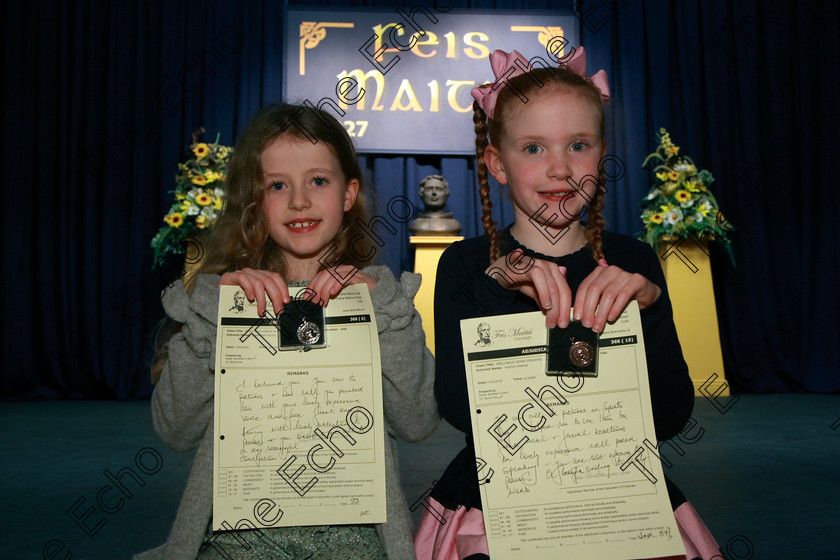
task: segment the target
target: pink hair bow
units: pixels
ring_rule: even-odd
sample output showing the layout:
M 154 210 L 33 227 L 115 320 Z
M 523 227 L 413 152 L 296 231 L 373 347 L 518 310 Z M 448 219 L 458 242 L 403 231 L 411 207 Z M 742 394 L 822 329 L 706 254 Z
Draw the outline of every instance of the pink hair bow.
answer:
M 587 78 L 586 73 L 586 57 L 584 47 L 580 47 L 574 48 L 571 56 L 567 62 L 560 61 L 559 66 L 565 66 L 574 72 L 590 81 L 600 92 L 604 99 L 609 99 L 610 93 L 606 71 L 602 69 Z
M 534 69 L 526 58 L 515 50 L 508 54 L 501 50 L 496 50 L 489 56 L 491 65 L 495 78 L 494 83 L 473 88 L 471 94 L 490 119 L 494 118 L 495 105 L 500 91 L 509 79 Z M 602 69 L 590 78 L 586 77 L 586 64 L 585 51 L 583 47 L 574 48 L 572 55 L 567 62 L 559 62 L 559 66 L 565 66 L 582 77 L 587 78 L 600 91 L 603 98 L 609 99 L 609 89 L 606 72 Z
M 494 110 L 499 93 L 507 80 L 514 77 L 533 70 L 527 59 L 515 50 L 510 53 L 506 53 L 501 50 L 495 50 L 489 57 L 495 80 L 493 84 L 473 88 L 471 92 L 473 97 L 490 119 L 494 118 Z

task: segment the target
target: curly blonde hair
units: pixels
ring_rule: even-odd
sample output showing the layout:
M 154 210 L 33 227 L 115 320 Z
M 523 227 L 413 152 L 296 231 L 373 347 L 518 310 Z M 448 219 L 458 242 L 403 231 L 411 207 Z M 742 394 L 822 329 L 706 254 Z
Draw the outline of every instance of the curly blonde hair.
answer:
M 366 253 L 347 250 L 349 240 L 356 238 L 365 239 L 365 232 L 359 224 L 370 222 L 369 202 L 363 174 L 350 136 L 341 124 L 329 114 L 316 108 L 289 104 L 273 104 L 263 108 L 252 117 L 238 139 L 228 168 L 226 203 L 212 231 L 200 240 L 204 253 L 197 270 L 185 278 L 187 292 L 192 292 L 197 274 L 220 274 L 245 268 L 270 270 L 286 276 L 286 263 L 281 249 L 270 236 L 270 226 L 263 211 L 263 200 L 266 191 L 261 163 L 261 156 L 266 147 L 281 136 L 312 142 L 323 142 L 338 160 L 345 181 L 358 180 L 360 187 L 353 206 L 344 213 L 342 225 L 334 240 L 334 260 L 360 268 L 372 264 L 377 253 L 373 247 Z M 167 357 L 167 342 L 182 327 L 179 323 L 164 320 L 158 328 L 156 336 L 156 353 L 151 369 L 152 382 L 157 383 Z
M 354 204 L 344 215 L 342 225 L 334 241 L 338 257 L 344 257 L 344 263 L 360 267 L 371 265 L 370 261 L 360 261 L 355 251 L 347 251 L 348 241 L 358 235 L 364 236 L 359 224 L 370 220 L 364 179 L 351 138 L 341 124 L 329 114 L 316 108 L 287 104 L 274 104 L 262 108 L 248 123 L 236 144 L 228 171 L 226 204 L 216 224 L 204 243 L 206 253 L 196 273 L 218 274 L 248 268 L 270 270 L 285 275 L 286 264 L 281 250 L 269 235 L 269 225 L 263 211 L 263 199 L 266 192 L 261 165 L 261 156 L 266 147 L 281 136 L 307 141 L 322 141 L 338 159 L 345 181 L 358 180 L 360 187 Z

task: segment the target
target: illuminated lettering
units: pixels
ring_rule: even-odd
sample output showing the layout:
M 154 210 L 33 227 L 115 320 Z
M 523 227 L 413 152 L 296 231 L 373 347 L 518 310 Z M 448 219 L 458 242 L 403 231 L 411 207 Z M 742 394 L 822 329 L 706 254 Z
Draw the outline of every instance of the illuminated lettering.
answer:
M 487 59 L 490 53 L 488 47 L 482 44 L 476 43 L 473 39 L 475 36 L 479 41 L 488 42 L 489 38 L 485 33 L 479 32 L 470 32 L 463 35 L 464 44 L 468 46 L 464 48 L 465 55 L 474 59 Z
M 382 105 L 381 100 L 385 86 L 385 79 L 382 73 L 375 69 L 363 74 L 362 69 L 355 69 L 349 72 L 343 71 L 337 76 L 342 81 L 347 78 L 353 79 L 358 85 L 360 89 L 360 96 L 363 95 L 367 87 L 367 79 L 373 78 L 376 88 L 376 94 L 371 109 L 375 111 L 382 111 L 386 108 Z M 360 97 L 357 108 L 359 110 L 365 110 L 365 101 L 364 97 Z M 339 104 L 343 109 L 347 109 L 347 105 L 343 99 L 339 98 Z
M 430 89 L 431 97 L 430 112 L 439 112 L 439 85 L 437 80 L 432 80 L 427 84 Z
M 443 36 L 447 39 L 447 45 L 446 58 L 456 58 L 455 49 L 456 51 L 456 38 L 454 33 L 450 31 Z
M 395 22 L 393 23 L 389 23 L 383 26 L 379 25 L 374 26 L 373 30 L 376 38 L 374 44 L 374 57 L 377 62 L 382 62 L 382 58 L 385 53 L 392 52 L 398 52 L 402 49 L 394 48 L 387 48 L 387 45 L 383 46 L 382 38 L 387 30 L 394 27 L 398 35 L 404 35 L 404 25 Z
M 439 41 L 436 34 L 432 32 L 427 32 L 427 36 L 425 40 L 417 42 L 411 50 L 411 52 L 418 56 L 422 58 L 429 58 L 435 56 L 437 52 L 436 48 L 427 54 L 422 53 L 419 47 L 426 46 L 435 46 L 439 44 Z
M 445 85 L 450 88 L 447 94 L 447 99 L 450 107 L 457 112 L 464 113 L 472 112 L 472 102 L 466 107 L 462 107 L 457 104 L 457 96 L 458 88 L 465 86 L 474 87 L 476 83 L 472 80 L 466 81 L 451 80 L 447 80 Z
M 393 102 L 390 108 L 390 111 L 400 110 L 401 111 L 409 111 L 422 112 L 423 110 L 419 103 L 408 79 L 403 79 Z M 404 104 L 401 100 L 404 95 L 407 96 L 408 103 Z

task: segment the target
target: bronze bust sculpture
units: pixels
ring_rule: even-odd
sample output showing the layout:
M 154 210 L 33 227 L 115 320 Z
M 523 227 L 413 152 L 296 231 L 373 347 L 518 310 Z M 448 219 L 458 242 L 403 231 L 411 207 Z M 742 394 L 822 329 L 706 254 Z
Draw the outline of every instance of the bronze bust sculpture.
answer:
M 461 224 L 454 218 L 452 213 L 444 210 L 450 191 L 448 183 L 441 175 L 431 175 L 426 177 L 421 181 L 419 191 L 420 197 L 424 204 L 424 212 L 420 213 L 417 218 L 410 223 L 408 227 L 412 235 L 458 235 L 462 229 Z

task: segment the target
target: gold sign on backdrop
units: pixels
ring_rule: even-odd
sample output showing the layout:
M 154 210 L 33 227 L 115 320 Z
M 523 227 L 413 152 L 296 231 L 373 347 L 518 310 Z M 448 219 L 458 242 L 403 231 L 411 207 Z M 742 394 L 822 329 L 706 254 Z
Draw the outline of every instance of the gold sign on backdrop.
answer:
M 473 101 L 470 90 L 493 77 L 487 61 L 490 54 L 497 49 L 518 51 L 536 66 L 551 67 L 578 43 L 577 19 L 571 13 L 530 11 L 501 13 L 452 10 L 453 3 L 443 6 L 433 3 L 427 7 L 322 11 L 292 7 L 285 10 L 284 74 L 283 91 L 287 101 L 305 99 L 304 106 L 326 110 L 338 118 L 355 140 L 359 152 L 466 154 L 475 150 L 471 118 Z
M 518 32 L 538 32 L 538 37 L 537 38 L 540 44 L 547 48 L 549 42 L 555 37 L 564 37 L 564 31 L 562 27 L 528 26 L 511 26 L 511 31 Z M 561 58 L 564 56 L 564 51 L 562 48 L 557 56 Z
M 341 28 L 353 28 L 355 23 L 329 22 L 301 22 L 300 27 L 300 50 L 299 48 L 300 66 L 299 73 L 301 76 L 305 75 L 305 49 L 314 49 L 326 36 L 326 27 Z

